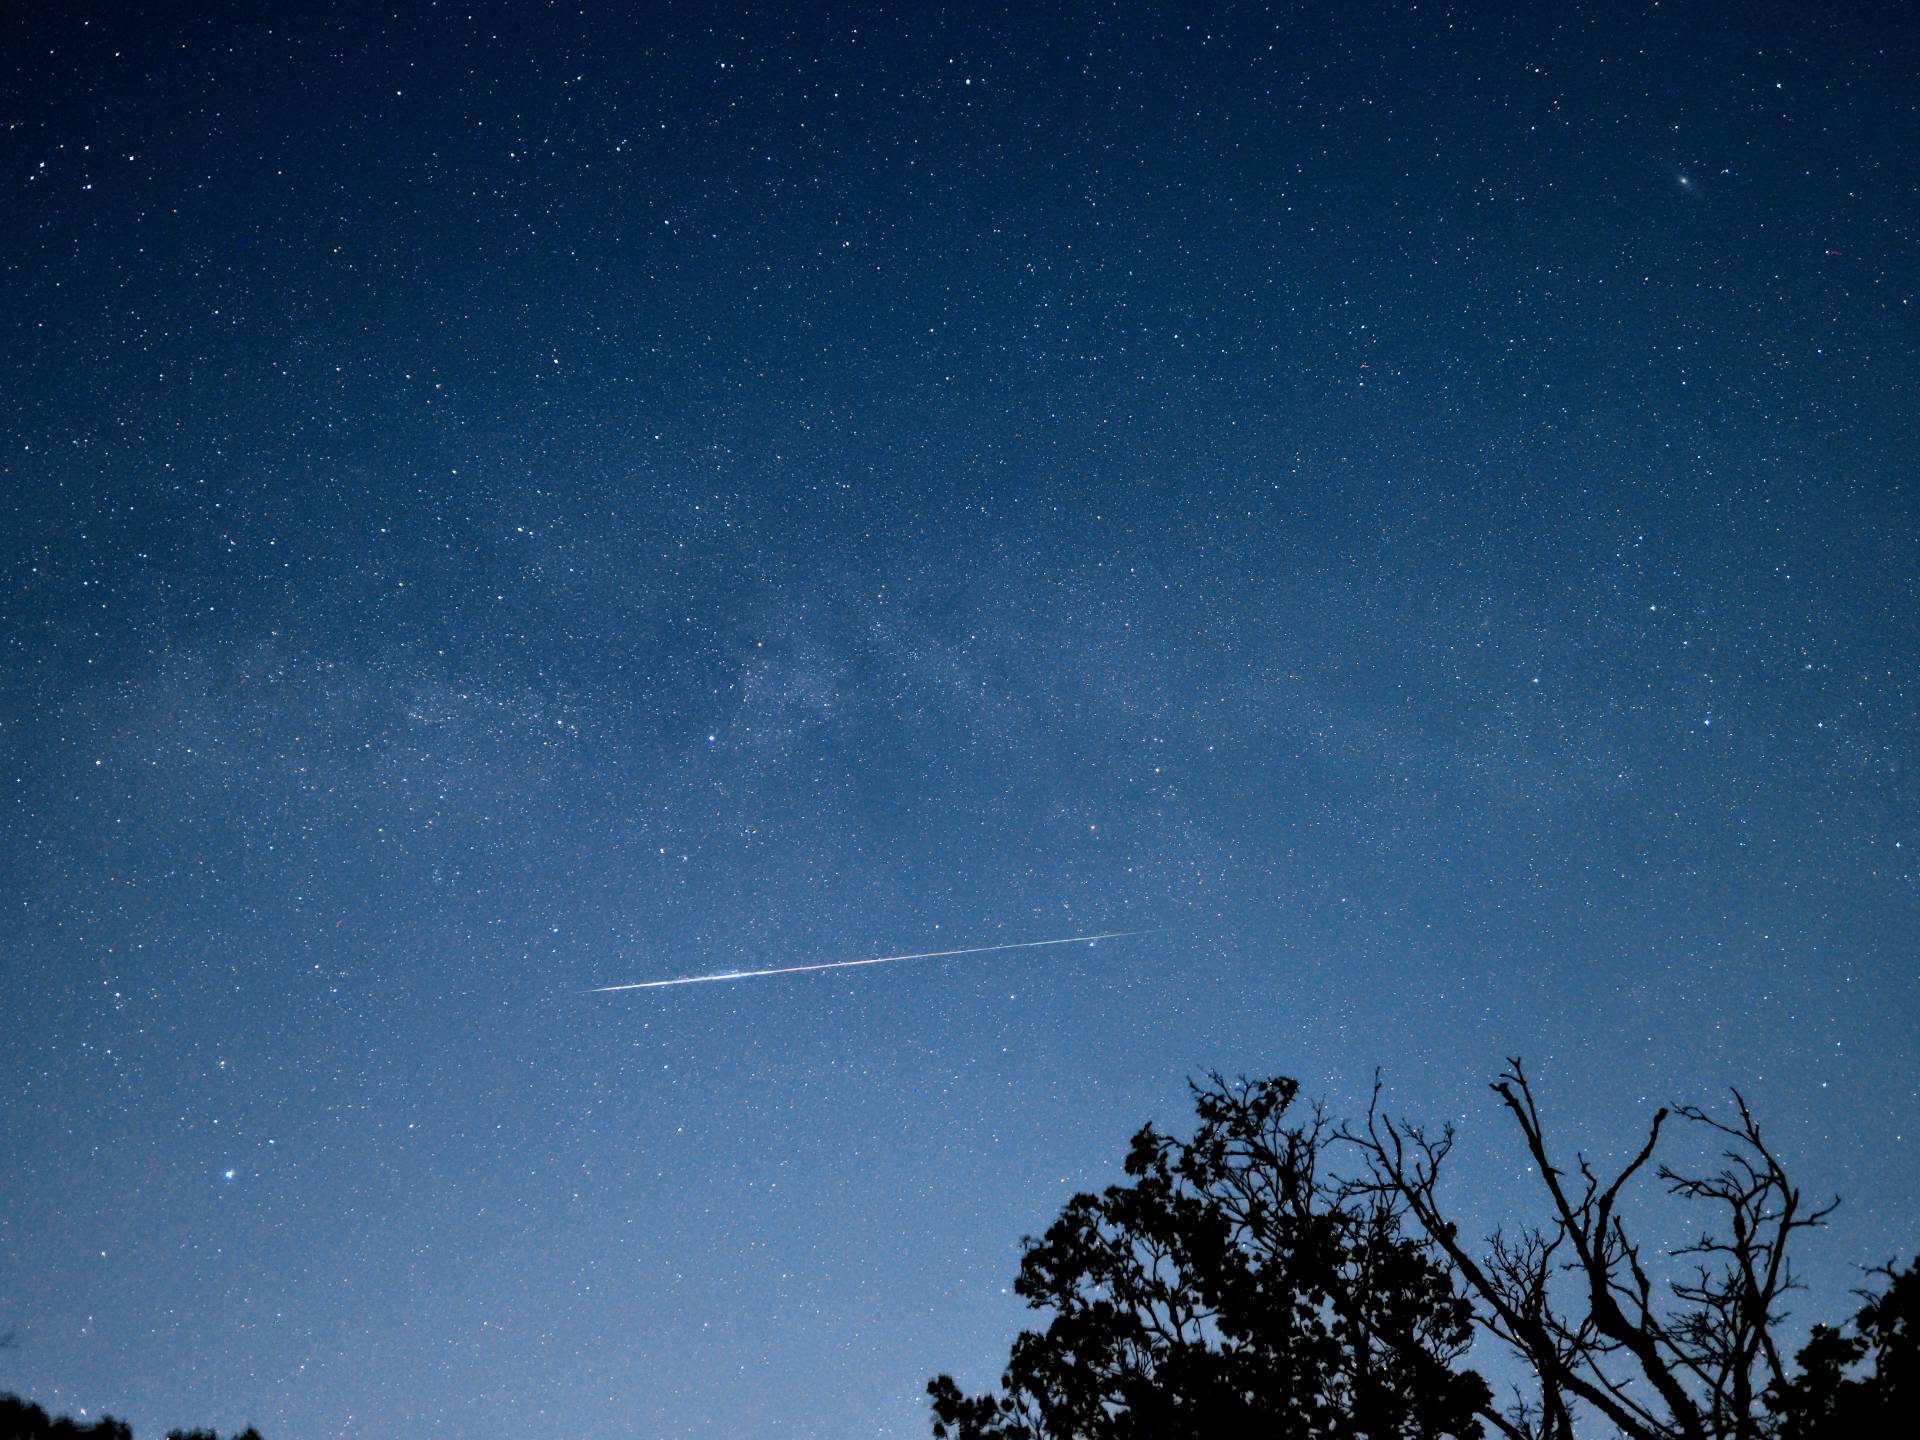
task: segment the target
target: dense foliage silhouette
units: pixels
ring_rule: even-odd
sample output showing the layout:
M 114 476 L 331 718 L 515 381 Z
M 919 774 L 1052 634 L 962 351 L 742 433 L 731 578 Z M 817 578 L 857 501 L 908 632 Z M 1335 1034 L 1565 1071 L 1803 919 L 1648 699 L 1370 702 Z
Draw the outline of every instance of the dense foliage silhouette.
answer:
M 1147 1126 L 1134 1137 L 1125 1167 L 1131 1182 L 1073 1198 L 1043 1239 L 1027 1242 L 1016 1293 L 1054 1317 L 1046 1330 L 1016 1340 L 999 1396 L 966 1397 L 946 1375 L 930 1384 L 936 1435 L 971 1440 L 1083 1437 L 1111 1440 L 1172 1436 L 1476 1436 L 1491 1393 L 1478 1375 L 1457 1366 L 1470 1338 L 1471 1312 L 1427 1239 L 1402 1227 L 1403 1204 L 1387 1189 L 1357 1189 L 1323 1173 L 1331 1132 L 1320 1114 L 1290 1120 L 1298 1086 L 1286 1078 L 1231 1085 L 1217 1077 L 1193 1091 L 1200 1125 L 1190 1142 L 1170 1138 Z
M 95 1421 L 82 1423 L 65 1417 L 52 1417 L 41 1407 L 9 1394 L 0 1396 L 0 1440 L 130 1440 L 132 1430 L 124 1423 L 106 1415 Z
M 1867 1295 L 1848 1332 L 1819 1324 L 1797 1358 L 1801 1372 L 1787 1383 L 1771 1388 L 1765 1398 L 1773 1417 L 1772 1434 L 1779 1440 L 1836 1440 L 1902 1433 L 1915 1425 L 1916 1378 L 1920 1376 L 1920 1257 L 1904 1271 L 1881 1266 L 1873 1273 L 1887 1284 L 1882 1292 Z
M 53 1417 L 42 1407 L 11 1394 L 0 1394 L 0 1440 L 132 1440 L 132 1430 L 126 1423 L 107 1415 L 91 1422 L 80 1422 L 67 1417 Z M 165 1440 L 220 1440 L 212 1429 L 197 1429 L 192 1431 L 170 1430 Z M 231 1440 L 261 1440 L 259 1432 L 250 1426 Z
M 1837 1440 L 1886 1433 L 1913 1396 L 1920 1298 L 1916 1269 L 1875 1271 L 1885 1283 L 1844 1330 L 1816 1327 L 1791 1373 L 1781 1359 L 1784 1296 L 1795 1287 L 1788 1252 L 1795 1235 L 1821 1224 L 1833 1204 L 1807 1204 L 1737 1092 L 1731 1119 L 1687 1106 L 1655 1113 L 1643 1144 L 1618 1171 L 1603 1175 L 1583 1156 L 1556 1161 L 1525 1069 L 1514 1059 L 1491 1088 L 1519 1132 L 1545 1205 L 1544 1219 L 1471 1247 L 1445 1213 L 1439 1182 L 1455 1136 L 1387 1118 L 1374 1103 L 1361 1125 L 1332 1127 L 1320 1111 L 1294 1121 L 1295 1081 L 1228 1082 L 1215 1075 L 1193 1089 L 1198 1125 L 1190 1142 L 1142 1128 L 1125 1159 L 1126 1183 L 1072 1198 L 1043 1238 L 1026 1240 L 1015 1291 L 1051 1322 L 1017 1337 L 997 1393 L 968 1396 L 945 1374 L 929 1383 L 934 1434 L 947 1440 L 1143 1440 L 1147 1437 L 1260 1436 L 1284 1440 L 1504 1436 L 1512 1440 L 1573 1440 L 1580 1434 L 1647 1440 Z M 1692 1237 L 1644 1248 L 1626 1213 L 1631 1182 L 1651 1176 L 1705 1217 Z M 1502 1406 L 1465 1360 L 1474 1334 L 1503 1347 L 1533 1382 Z M 1689 1126 L 1721 1147 L 1720 1168 L 1692 1174 L 1657 1159 L 1671 1121 Z

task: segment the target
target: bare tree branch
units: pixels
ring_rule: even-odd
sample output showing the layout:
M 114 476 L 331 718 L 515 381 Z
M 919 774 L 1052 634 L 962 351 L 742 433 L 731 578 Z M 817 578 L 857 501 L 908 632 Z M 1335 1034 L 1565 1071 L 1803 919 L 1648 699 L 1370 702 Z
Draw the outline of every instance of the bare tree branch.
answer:
M 1575 1413 L 1585 1406 L 1632 1440 L 1759 1440 L 1763 1430 L 1762 1395 L 1786 1384 L 1777 1342 L 1781 1299 L 1794 1285 L 1788 1253 L 1794 1233 L 1822 1224 L 1833 1204 L 1808 1209 L 1737 1091 L 1734 1118 L 1723 1121 L 1691 1105 L 1655 1111 L 1642 1144 L 1609 1179 L 1579 1154 L 1570 1169 L 1554 1163 L 1538 1103 L 1521 1060 L 1513 1058 L 1491 1088 L 1516 1126 L 1549 1202 L 1546 1223 L 1512 1234 L 1496 1231 L 1477 1255 L 1461 1242 L 1438 1197 L 1439 1173 L 1455 1139 L 1450 1127 L 1436 1137 L 1380 1114 L 1378 1078 L 1364 1126 L 1339 1133 L 1364 1156 L 1368 1183 L 1392 1192 L 1448 1259 L 1473 1302 L 1480 1329 L 1511 1348 L 1534 1372 L 1538 1399 L 1516 1402 L 1495 1426 L 1505 1434 L 1571 1440 Z M 1703 1203 L 1719 1223 L 1660 1253 L 1697 1262 L 1690 1275 L 1663 1281 L 1652 1274 L 1622 1212 L 1629 1184 L 1650 1169 L 1676 1196 Z M 1671 1118 L 1704 1127 L 1727 1142 L 1722 1168 L 1709 1175 L 1683 1174 L 1655 1161 Z

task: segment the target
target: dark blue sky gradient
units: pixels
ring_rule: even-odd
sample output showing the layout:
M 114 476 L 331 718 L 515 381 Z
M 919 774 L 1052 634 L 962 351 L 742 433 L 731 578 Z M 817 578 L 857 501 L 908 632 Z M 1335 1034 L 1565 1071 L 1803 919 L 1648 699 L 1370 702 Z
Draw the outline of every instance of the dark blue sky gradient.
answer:
M 927 1433 L 920 1389 L 937 1369 L 986 1384 L 1024 1313 L 1008 1291 L 1018 1249 L 1076 1188 L 1105 1182 L 1141 1121 L 1182 1124 L 1190 1072 L 1281 1072 L 1348 1106 L 1382 1065 L 1397 1110 L 1463 1125 L 1457 1204 L 1479 1229 L 1532 1208 L 1522 1164 L 1483 1087 L 1508 1052 L 1528 1056 L 1562 1141 L 1613 1155 L 1657 1104 L 1745 1092 L 1808 1188 L 1848 1197 L 1830 1233 L 1807 1242 L 1805 1316 L 1841 1314 L 1855 1265 L 1913 1251 L 1920 1005 L 1917 654 L 1917 27 L 1902 7 L 1681 3 L 1577 6 L 344 6 L 13 9 L 5 20 L 0 138 L 0 1130 L 0 1384 L 57 1407 L 311 1437 L 904 1437 Z M 590 996 L 599 984 L 1151 927 L 1156 936 L 674 990 Z

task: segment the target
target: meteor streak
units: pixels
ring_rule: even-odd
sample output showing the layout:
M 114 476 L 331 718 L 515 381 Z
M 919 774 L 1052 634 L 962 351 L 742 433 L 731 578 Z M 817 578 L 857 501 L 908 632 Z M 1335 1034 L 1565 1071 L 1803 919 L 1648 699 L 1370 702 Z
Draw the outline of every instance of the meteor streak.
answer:
M 866 966 L 930 958 L 941 958 L 1098 941 L 1157 933 L 1150 929 L 1119 932 L 1107 932 L 1070 937 L 894 955 L 762 969 L 708 974 L 597 987 L 587 993 L 603 993 L 718 982 Z

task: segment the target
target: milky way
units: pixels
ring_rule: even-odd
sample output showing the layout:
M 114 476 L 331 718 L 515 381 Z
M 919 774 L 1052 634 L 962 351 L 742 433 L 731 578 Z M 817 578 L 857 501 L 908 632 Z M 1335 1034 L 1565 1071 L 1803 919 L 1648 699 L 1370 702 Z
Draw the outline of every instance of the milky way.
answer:
M 1027 1312 L 1009 1289 L 1019 1250 L 1078 1188 L 1111 1184 L 1139 1126 L 1182 1124 L 1190 1074 L 1289 1074 L 1342 1113 L 1382 1074 L 1394 1112 L 1459 1128 L 1458 1210 L 1475 1235 L 1533 1220 L 1506 1199 L 1521 1170 L 1484 1085 L 1522 1054 L 1567 1154 L 1629 1144 L 1654 1106 L 1745 1094 L 1806 1191 L 1847 1201 L 1798 1257 L 1797 1317 L 1840 1316 L 1859 1265 L 1914 1251 L 1920 675 L 1920 384 L 1912 28 L 1865 5 L 1449 6 L 546 6 L 12 6 L 0 138 L 0 1257 L 0 1389 L 135 1423 L 317 1437 L 924 1437 L 928 1376 L 989 1384 Z M 891 966 L 899 946 L 1008 936 L 1054 947 L 999 961 Z M 610 980 L 772 968 L 806 977 L 586 1000 Z

